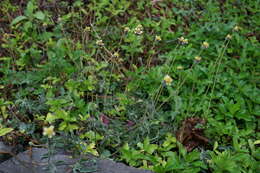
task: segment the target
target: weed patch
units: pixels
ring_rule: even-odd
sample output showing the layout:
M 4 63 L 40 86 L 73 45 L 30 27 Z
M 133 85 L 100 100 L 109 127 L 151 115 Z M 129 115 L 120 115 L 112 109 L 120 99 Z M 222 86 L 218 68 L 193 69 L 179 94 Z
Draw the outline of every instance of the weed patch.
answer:
M 182 172 L 257 172 L 259 159 L 259 117 L 260 113 L 259 86 L 259 58 L 260 54 L 259 31 L 259 0 L 251 1 L 185 1 L 169 0 L 117 1 L 99 0 L 88 1 L 80 0 L 70 1 L 60 0 L 56 1 L 34 0 L 24 1 L 19 3 L 15 0 L 3 0 L 0 5 L 0 38 L 1 42 L 0 53 L 0 139 L 15 146 L 19 144 L 25 148 L 33 146 L 47 147 L 50 155 L 60 148 L 72 151 L 76 154 L 83 153 L 124 162 L 132 166 L 152 170 L 159 173 Z

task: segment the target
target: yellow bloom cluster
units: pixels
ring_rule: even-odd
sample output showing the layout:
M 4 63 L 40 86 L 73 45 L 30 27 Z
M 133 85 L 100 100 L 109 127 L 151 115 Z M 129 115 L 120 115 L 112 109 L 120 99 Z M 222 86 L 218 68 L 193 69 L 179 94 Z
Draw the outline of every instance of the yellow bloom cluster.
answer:
M 199 56 L 195 56 L 194 60 L 195 58 L 195 61 L 199 61 L 197 62 L 201 61 L 202 58 Z
M 180 44 L 188 44 L 188 39 L 183 38 L 185 37 L 181 37 L 179 38 L 178 39 Z
M 207 48 L 209 47 L 209 43 L 205 41 L 202 43 L 202 48 L 208 49 Z
M 140 24 L 134 29 L 134 33 L 140 35 L 143 33 L 143 26 Z
M 104 46 L 104 44 L 102 40 L 98 40 L 97 39 L 96 44 L 100 46 Z

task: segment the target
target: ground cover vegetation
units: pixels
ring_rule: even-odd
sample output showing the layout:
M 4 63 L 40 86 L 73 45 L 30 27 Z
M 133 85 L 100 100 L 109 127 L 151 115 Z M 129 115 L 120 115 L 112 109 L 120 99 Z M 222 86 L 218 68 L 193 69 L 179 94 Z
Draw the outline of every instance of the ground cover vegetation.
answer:
M 67 0 L 2 0 L 0 4 L 0 38 L 1 42 L 0 55 L 0 106 L 1 110 L 0 129 L 1 140 L 10 145 L 20 146 L 24 149 L 32 147 L 48 147 L 51 154 L 61 147 L 71 151 L 76 155 L 82 153 L 95 155 L 101 158 L 108 158 L 123 162 L 131 166 L 152 170 L 158 173 L 185 172 L 236 172 L 251 173 L 259 171 L 260 145 L 260 104 L 259 80 L 260 68 L 260 0 L 138 0 Z M 50 163 L 50 171 L 55 172 L 55 163 Z M 77 171 L 87 172 L 86 168 L 78 166 Z

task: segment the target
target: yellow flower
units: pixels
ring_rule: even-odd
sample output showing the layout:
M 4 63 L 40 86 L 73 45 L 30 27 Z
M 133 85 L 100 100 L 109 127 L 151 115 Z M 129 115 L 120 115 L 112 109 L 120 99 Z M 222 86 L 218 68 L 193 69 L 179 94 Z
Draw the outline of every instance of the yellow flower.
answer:
M 130 30 L 130 28 L 129 27 L 125 27 L 124 30 L 124 32 L 129 32 Z
M 49 126 L 51 127 L 44 127 L 43 130 L 43 134 L 44 136 L 48 136 L 48 138 L 52 138 L 55 134 L 54 130 L 54 126 Z
M 155 38 L 156 41 L 161 41 L 162 40 L 161 37 L 156 35 Z
M 119 57 L 119 53 L 117 52 L 116 51 L 113 55 L 113 57 L 119 58 L 117 57 Z
M 179 65 L 178 67 L 177 65 L 177 70 L 183 70 L 183 66 Z
M 207 48 L 209 47 L 209 43 L 205 41 L 202 43 L 202 47 L 206 49 Z
M 170 85 L 172 83 L 173 79 L 168 75 L 167 74 L 164 78 L 164 83 L 165 81 L 166 85 Z
M 194 60 L 195 58 L 195 61 L 201 61 L 202 58 L 199 56 L 195 56 Z
M 84 31 L 88 32 L 92 29 L 88 26 L 86 27 L 85 27 Z
M 179 42 L 181 43 L 179 44 L 188 44 L 188 39 L 183 38 L 185 37 L 180 37 L 179 39 L 178 37 Z
M 97 39 L 96 44 L 100 46 L 104 46 L 104 44 L 102 40 L 98 40 Z
M 134 33 L 140 35 L 143 33 L 143 26 L 140 24 L 134 29 Z
M 233 31 L 237 32 L 242 28 L 236 25 L 233 29 Z
M 181 37 L 177 39 L 180 41 L 181 43 L 184 39 L 184 37 Z
M 228 40 L 232 39 L 232 35 L 228 34 L 226 37 L 227 41 Z

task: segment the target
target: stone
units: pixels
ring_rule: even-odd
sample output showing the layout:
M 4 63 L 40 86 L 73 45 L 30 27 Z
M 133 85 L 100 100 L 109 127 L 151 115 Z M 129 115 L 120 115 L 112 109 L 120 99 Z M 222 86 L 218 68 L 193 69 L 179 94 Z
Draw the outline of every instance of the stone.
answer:
M 13 148 L 14 147 L 9 146 L 4 144 L 4 142 L 0 141 L 0 163 L 10 158 L 10 154 L 7 153 L 12 152 Z
M 152 173 L 151 171 L 134 168 L 127 166 L 122 163 L 117 163 L 111 160 L 89 159 L 90 161 L 92 160 L 93 162 L 85 161 L 81 162 L 84 164 L 79 164 L 80 159 L 73 159 L 70 155 L 63 152 L 59 153 L 55 154 L 50 158 L 50 163 L 59 162 L 58 166 L 52 168 L 56 168 L 56 173 L 73 173 L 73 168 L 74 171 L 79 170 L 84 170 L 89 173 Z M 1 163 L 0 166 L 0 173 L 47 173 L 48 163 L 48 158 L 42 158 L 48 154 L 48 150 L 41 148 L 32 148 L 34 149 L 20 153 L 15 157 Z

